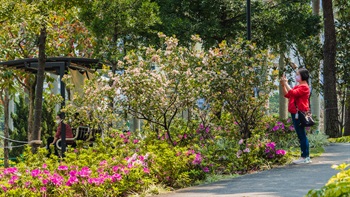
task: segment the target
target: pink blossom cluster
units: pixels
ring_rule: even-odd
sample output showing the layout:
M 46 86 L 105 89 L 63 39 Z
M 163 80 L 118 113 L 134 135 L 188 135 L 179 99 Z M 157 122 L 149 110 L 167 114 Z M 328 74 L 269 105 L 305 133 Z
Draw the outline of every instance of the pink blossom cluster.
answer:
M 20 186 L 16 183 L 24 182 L 23 186 L 34 191 L 38 188 L 40 192 L 46 192 L 48 187 L 58 187 L 78 185 L 78 184 L 85 185 L 89 184 L 92 185 L 101 185 L 107 183 L 114 183 L 120 181 L 125 176 L 129 173 L 132 168 L 137 168 L 141 167 L 146 175 L 147 174 L 151 173 L 147 166 L 147 161 L 149 154 L 143 155 L 139 155 L 135 154 L 129 158 L 125 158 L 127 161 L 127 166 L 121 165 L 113 165 L 109 164 L 106 160 L 100 161 L 99 166 L 95 172 L 87 166 L 82 167 L 80 170 L 78 166 L 72 166 L 60 165 L 57 169 L 52 172 L 49 171 L 46 164 L 43 164 L 41 168 L 31 169 L 33 170 L 27 170 L 23 175 L 18 172 L 19 170 L 15 167 L 8 168 L 4 169 L 2 173 L 0 171 L 0 177 L 2 180 L 7 179 L 7 185 L 0 184 L 0 192 L 1 189 L 5 192 L 13 188 L 17 188 Z M 29 176 L 31 180 L 38 180 L 36 183 L 40 182 L 41 186 L 33 185 L 33 181 L 25 181 L 20 179 L 25 179 Z
M 268 158 L 272 159 L 273 158 L 276 156 L 282 156 L 286 154 L 286 151 L 282 149 L 277 149 L 276 151 L 276 146 L 275 142 L 269 142 L 268 144 L 267 142 L 265 149 L 265 153 L 267 157 Z

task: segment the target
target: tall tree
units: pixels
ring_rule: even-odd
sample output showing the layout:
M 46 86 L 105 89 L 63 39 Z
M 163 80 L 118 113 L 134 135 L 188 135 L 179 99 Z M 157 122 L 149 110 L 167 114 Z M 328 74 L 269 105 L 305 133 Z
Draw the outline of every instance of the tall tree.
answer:
M 341 133 L 339 127 L 338 106 L 336 86 L 336 36 L 334 19 L 333 10 L 333 5 L 332 0 L 322 0 L 323 13 L 324 21 L 324 34 L 325 38 L 324 43 L 324 48 L 323 52 L 324 56 L 324 65 L 323 69 L 324 85 L 323 83 L 324 91 L 324 107 L 325 105 L 324 127 L 325 133 L 330 137 L 337 137 L 341 136 Z
M 336 22 L 337 42 L 337 75 L 339 78 L 338 83 L 338 87 L 337 85 L 340 100 L 341 108 L 341 114 L 342 120 L 341 118 L 342 127 L 341 127 L 344 131 L 343 136 L 350 136 L 350 11 L 349 6 L 350 8 L 350 2 L 345 0 L 337 0 L 334 1 L 336 9 L 336 18 L 337 24 Z
M 104 1 L 94 0 L 92 1 L 86 1 L 82 4 L 80 17 L 96 36 L 97 38 L 97 44 L 96 48 L 97 56 L 112 66 L 112 72 L 115 73 L 118 61 L 128 48 L 133 49 L 137 48 L 137 40 L 140 39 L 140 40 L 144 39 L 143 34 L 149 33 L 153 33 L 153 36 L 156 36 L 156 32 L 152 31 L 151 27 L 160 22 L 158 15 L 158 8 L 157 4 L 148 0 L 118 0 Z
M 3 106 L 4 112 L 4 138 L 5 136 L 4 143 L 4 165 L 5 167 L 9 167 L 9 161 L 8 163 L 9 155 L 9 140 L 8 142 L 9 134 L 9 120 L 10 116 L 9 109 L 9 101 L 16 91 L 15 90 L 15 84 L 14 82 L 13 71 L 9 69 L 3 70 L 2 68 L 0 71 L 0 99 Z
M 68 2 L 64 1 L 60 2 L 46 4 L 41 1 L 14 1 L 10 3 L 6 1 L 0 0 L 4 9 L 0 10 L 1 23 L 3 28 L 0 31 L 0 59 L 3 61 L 24 58 L 37 58 L 39 53 L 41 56 L 41 62 L 46 56 L 69 56 L 92 57 L 92 50 L 93 40 L 88 31 L 77 18 L 77 10 L 73 5 L 78 2 L 72 1 Z M 36 121 L 36 129 L 34 129 L 34 111 L 35 93 L 41 94 L 40 90 L 35 92 L 38 78 L 36 77 L 44 73 L 41 67 L 38 71 L 39 75 L 26 74 L 19 72 L 15 72 L 15 76 L 18 82 L 23 85 L 28 96 L 29 111 L 28 118 L 28 141 L 32 140 L 33 131 L 38 131 L 39 117 Z M 45 31 L 50 43 L 40 44 L 41 48 L 41 54 L 39 50 L 40 32 L 43 39 Z M 39 99 L 35 102 L 39 103 L 36 113 L 38 114 L 40 109 L 40 102 L 43 99 Z M 43 46 L 47 52 L 42 53 Z M 46 79 L 44 77 L 40 80 Z

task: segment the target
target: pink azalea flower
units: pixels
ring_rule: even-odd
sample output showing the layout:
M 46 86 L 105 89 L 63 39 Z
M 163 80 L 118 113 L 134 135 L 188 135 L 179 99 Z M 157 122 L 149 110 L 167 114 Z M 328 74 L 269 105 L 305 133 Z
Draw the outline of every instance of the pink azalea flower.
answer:
M 144 173 L 149 174 L 150 172 L 151 171 L 147 168 L 143 168 Z
M 58 170 L 64 171 L 68 170 L 68 166 L 60 166 L 59 165 Z
M 135 144 L 136 144 L 140 141 L 138 139 L 134 139 L 133 142 Z
M 43 179 L 42 182 L 45 186 L 46 185 L 49 183 L 49 180 L 45 179 Z
M 208 167 L 204 167 L 203 170 L 206 174 L 207 173 L 210 171 Z
M 14 184 L 19 178 L 19 177 L 15 175 L 14 174 L 8 182 L 10 184 Z
M 279 155 L 285 155 L 286 153 L 286 151 L 282 149 L 278 149 L 280 150 L 276 150 L 276 154 Z
M 276 131 L 280 129 L 280 127 L 281 126 L 278 125 L 274 126 L 272 130 L 275 132 Z
M 31 171 L 31 176 L 34 177 L 38 177 L 41 172 L 40 169 L 35 169 Z
M 117 172 L 119 169 L 119 167 L 117 166 L 113 166 L 112 168 L 113 172 Z
M 106 166 L 108 164 L 106 160 L 102 160 L 104 161 L 101 161 L 99 165 L 102 166 Z
M 243 141 L 245 140 L 241 139 L 240 139 L 238 143 L 239 145 L 243 144 Z
M 78 172 L 78 175 L 81 177 L 89 177 L 91 173 L 91 171 L 88 167 L 84 167 L 81 169 L 82 170 Z
M 275 143 L 273 142 L 269 142 L 271 143 L 267 143 L 266 146 L 267 147 L 268 147 L 273 150 L 275 149 Z
M 15 167 L 10 167 L 5 169 L 4 168 L 4 173 L 5 175 L 9 174 L 13 174 L 18 172 L 17 168 Z
M 289 130 L 294 131 L 294 127 L 295 126 L 291 125 L 289 126 Z
M 50 181 L 55 185 L 58 186 L 62 185 L 63 181 L 64 181 L 63 177 L 62 177 L 59 175 L 55 173 L 54 175 L 50 177 Z
M 115 174 L 113 175 L 112 176 L 112 181 L 115 182 L 116 180 L 119 181 L 123 178 L 122 177 L 120 174 Z
M 28 180 L 26 183 L 25 181 L 25 186 L 26 188 L 30 186 L 31 184 L 30 180 L 29 182 Z
M 41 187 L 40 190 L 40 192 L 46 192 L 47 191 L 46 187 Z
M 197 165 L 201 163 L 202 159 L 201 155 L 200 154 L 196 154 L 196 156 L 194 160 L 193 159 L 192 164 Z
M 187 134 L 184 134 L 183 137 L 185 139 L 187 139 Z
M 71 170 L 69 173 L 70 176 L 75 176 L 79 173 L 75 170 Z
M 138 158 L 140 161 L 144 161 L 144 159 L 145 161 L 144 156 L 140 155 L 139 157 L 138 155 Z
M 47 164 L 45 162 L 43 165 L 42 163 L 42 168 L 46 169 L 47 168 Z
M 243 150 L 243 152 L 248 153 L 251 151 L 249 150 L 251 149 L 247 148 Z
M 66 184 L 68 186 L 70 186 L 74 184 L 79 182 L 76 176 L 70 176 Z

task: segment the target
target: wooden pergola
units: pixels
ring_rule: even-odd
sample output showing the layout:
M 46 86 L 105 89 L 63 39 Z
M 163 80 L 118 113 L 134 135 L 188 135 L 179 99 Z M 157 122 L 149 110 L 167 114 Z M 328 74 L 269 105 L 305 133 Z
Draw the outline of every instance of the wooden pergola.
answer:
M 60 93 L 62 97 L 65 98 L 65 83 L 62 80 L 64 74 L 67 74 L 69 69 L 77 70 L 81 73 L 94 72 L 98 69 L 102 69 L 102 63 L 97 59 L 82 58 L 66 57 L 51 57 L 46 59 L 45 71 L 60 76 Z M 22 59 L 0 62 L 0 67 L 15 69 L 20 70 L 31 73 L 36 74 L 38 69 L 38 58 L 25 58 L 27 59 Z M 62 127 L 61 137 L 62 145 L 62 153 L 64 153 L 66 149 L 66 136 L 65 127 Z M 61 102 L 61 109 L 65 104 L 65 99 Z
M 63 76 L 68 73 L 68 69 L 78 70 L 82 73 L 90 71 L 90 72 L 94 72 L 98 69 L 102 69 L 102 65 L 98 59 L 79 58 L 67 57 L 52 57 L 46 59 L 45 71 L 60 76 L 61 94 L 62 97 L 65 98 L 65 85 L 62 81 Z M 7 68 L 15 69 L 20 70 L 27 72 L 36 74 L 38 66 L 38 58 L 25 58 L 27 59 L 12 60 L 10 61 L 0 62 L 0 66 Z

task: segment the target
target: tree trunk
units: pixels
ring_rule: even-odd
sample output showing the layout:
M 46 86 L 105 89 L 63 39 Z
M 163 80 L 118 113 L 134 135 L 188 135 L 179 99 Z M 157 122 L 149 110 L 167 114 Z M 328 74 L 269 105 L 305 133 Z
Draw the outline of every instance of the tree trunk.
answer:
M 312 92 L 310 101 L 311 105 L 311 109 L 313 116 L 315 116 L 317 121 L 321 120 L 320 119 L 320 94 L 316 92 L 314 88 L 312 87 L 313 92 Z M 319 16 L 320 12 L 320 0 L 313 0 L 312 2 L 313 14 Z M 309 84 L 314 84 L 314 80 L 317 84 L 320 80 L 320 77 L 319 79 L 320 74 L 318 73 L 313 73 L 312 76 L 317 76 L 317 78 L 310 79 L 313 81 Z M 320 130 L 320 126 L 318 123 L 316 130 L 318 131 Z M 318 67 L 320 65 L 319 63 Z M 313 72 L 312 70 L 311 72 Z
M 287 107 L 288 109 L 288 104 L 287 100 L 284 96 L 283 91 L 281 86 L 279 86 L 279 118 L 282 120 L 286 120 L 288 117 L 288 112 Z M 284 67 L 284 55 L 282 54 L 280 55 L 279 64 L 279 71 L 281 72 L 280 75 L 281 76 L 283 75 Z
M 32 140 L 34 140 L 32 144 L 33 146 L 33 152 L 36 152 L 37 148 L 40 144 L 39 140 L 40 140 L 41 119 L 42 111 L 42 104 L 44 77 L 46 59 L 45 50 L 46 38 L 47 34 L 46 30 L 46 26 L 43 26 L 40 31 L 39 42 L 39 53 L 37 79 L 37 83 L 35 95 L 34 123 L 34 127 L 33 131 Z
M 4 136 L 5 138 L 9 138 L 9 115 L 10 117 L 9 110 L 9 92 L 8 88 L 5 88 L 4 93 L 3 103 L 4 109 Z M 9 167 L 9 144 L 7 139 L 4 139 L 4 167 L 7 168 Z
M 336 66 L 335 68 L 336 60 L 336 36 L 334 20 L 332 0 L 323 0 L 322 2 L 324 22 L 324 27 L 325 37 L 323 53 L 324 55 L 324 66 L 323 70 L 324 76 L 324 104 L 325 108 L 324 123 L 324 128 L 325 132 L 328 136 L 333 138 L 342 136 L 339 129 L 338 105 L 337 101 L 336 82 Z
M 35 97 L 35 89 L 36 83 L 35 81 L 32 85 L 30 80 L 28 80 L 28 82 L 27 87 L 29 88 L 28 91 L 28 112 L 29 110 L 28 119 L 28 124 L 27 133 L 28 141 L 31 141 L 33 133 L 34 127 L 34 115 Z M 36 82 L 36 77 L 35 80 Z
M 348 87 L 346 96 L 345 113 L 345 119 L 344 132 L 343 136 L 350 136 L 350 90 Z

